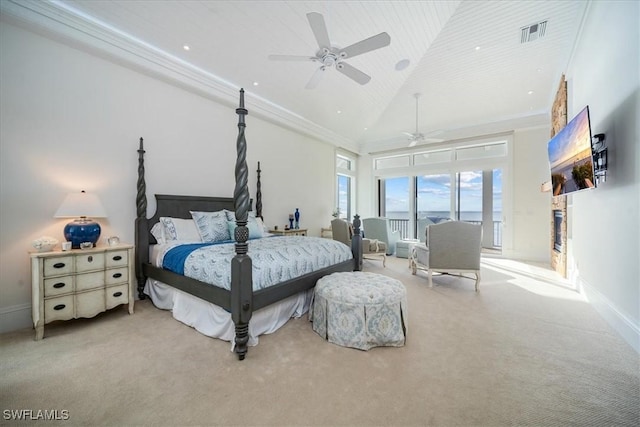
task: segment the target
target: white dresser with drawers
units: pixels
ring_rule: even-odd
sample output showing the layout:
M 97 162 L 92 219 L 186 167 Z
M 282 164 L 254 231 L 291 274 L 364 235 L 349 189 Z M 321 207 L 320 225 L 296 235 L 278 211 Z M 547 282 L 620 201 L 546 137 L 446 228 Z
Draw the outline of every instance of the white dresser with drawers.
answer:
M 115 246 L 108 246 L 77 250 L 31 253 L 32 287 L 32 315 L 37 341 L 44 337 L 44 325 L 57 320 L 67 320 L 77 318 L 89 318 L 122 304 L 128 304 L 129 315 L 133 313 L 134 305 L 133 283 L 135 278 L 133 246 L 123 244 Z

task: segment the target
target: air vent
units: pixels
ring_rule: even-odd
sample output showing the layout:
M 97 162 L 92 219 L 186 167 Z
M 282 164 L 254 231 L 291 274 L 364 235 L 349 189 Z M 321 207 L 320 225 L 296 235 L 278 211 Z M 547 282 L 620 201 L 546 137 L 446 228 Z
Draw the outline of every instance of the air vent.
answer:
M 546 20 L 521 28 L 521 44 L 534 41 L 535 40 L 544 37 L 546 32 L 547 20 Z

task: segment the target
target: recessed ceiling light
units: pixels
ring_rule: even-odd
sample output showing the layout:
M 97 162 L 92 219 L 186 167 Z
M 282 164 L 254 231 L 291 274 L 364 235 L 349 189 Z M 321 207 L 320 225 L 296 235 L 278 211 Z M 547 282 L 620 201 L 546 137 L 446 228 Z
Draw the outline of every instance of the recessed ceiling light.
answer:
M 343 112 L 341 110 L 337 110 L 337 114 L 341 114 Z
M 365 127 L 364 130 L 367 131 L 368 129 L 369 128 Z
M 482 48 L 480 46 L 476 46 L 475 49 L 477 51 L 478 51 Z
M 401 71 L 405 69 L 409 66 L 410 62 L 410 60 L 408 59 L 401 59 L 395 66 L 395 70 L 397 71 Z
M 185 44 L 184 46 L 183 44 L 183 48 L 185 51 L 189 51 L 190 50 L 190 46 Z
M 260 84 L 256 81 L 254 81 L 253 84 L 253 86 L 257 86 Z
M 531 95 L 535 92 L 531 90 L 527 92 L 529 93 L 527 94 Z

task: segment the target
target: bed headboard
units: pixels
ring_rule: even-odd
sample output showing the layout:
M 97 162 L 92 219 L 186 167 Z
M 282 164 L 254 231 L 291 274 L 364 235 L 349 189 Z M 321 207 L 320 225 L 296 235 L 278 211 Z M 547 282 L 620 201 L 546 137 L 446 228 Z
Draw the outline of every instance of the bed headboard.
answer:
M 160 217 L 164 217 L 183 218 L 188 219 L 192 218 L 191 211 L 213 212 L 225 209 L 230 211 L 234 211 L 234 199 L 225 197 L 192 196 L 186 195 L 167 195 L 155 194 L 156 204 L 156 212 L 152 217 L 147 219 L 147 231 L 149 234 L 149 244 L 156 244 L 155 238 L 150 233 L 152 227 L 158 222 Z M 250 199 L 250 211 L 252 205 L 253 199 Z

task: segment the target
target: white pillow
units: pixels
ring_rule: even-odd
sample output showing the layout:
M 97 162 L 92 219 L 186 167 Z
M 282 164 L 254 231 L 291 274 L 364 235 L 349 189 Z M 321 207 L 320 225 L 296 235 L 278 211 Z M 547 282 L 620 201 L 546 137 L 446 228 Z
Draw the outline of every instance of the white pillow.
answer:
M 165 242 L 175 241 L 194 242 L 202 242 L 202 240 L 195 223 L 193 219 L 187 219 L 167 217 L 160 217 L 160 221 L 163 225 L 164 237 Z
M 155 224 L 154 225 L 150 232 L 156 240 L 158 244 L 162 244 L 166 243 L 166 240 L 164 234 L 164 228 L 163 223 L 159 222 Z
M 190 211 L 202 241 L 207 243 L 231 240 L 225 210 L 213 212 L 204 212 Z

